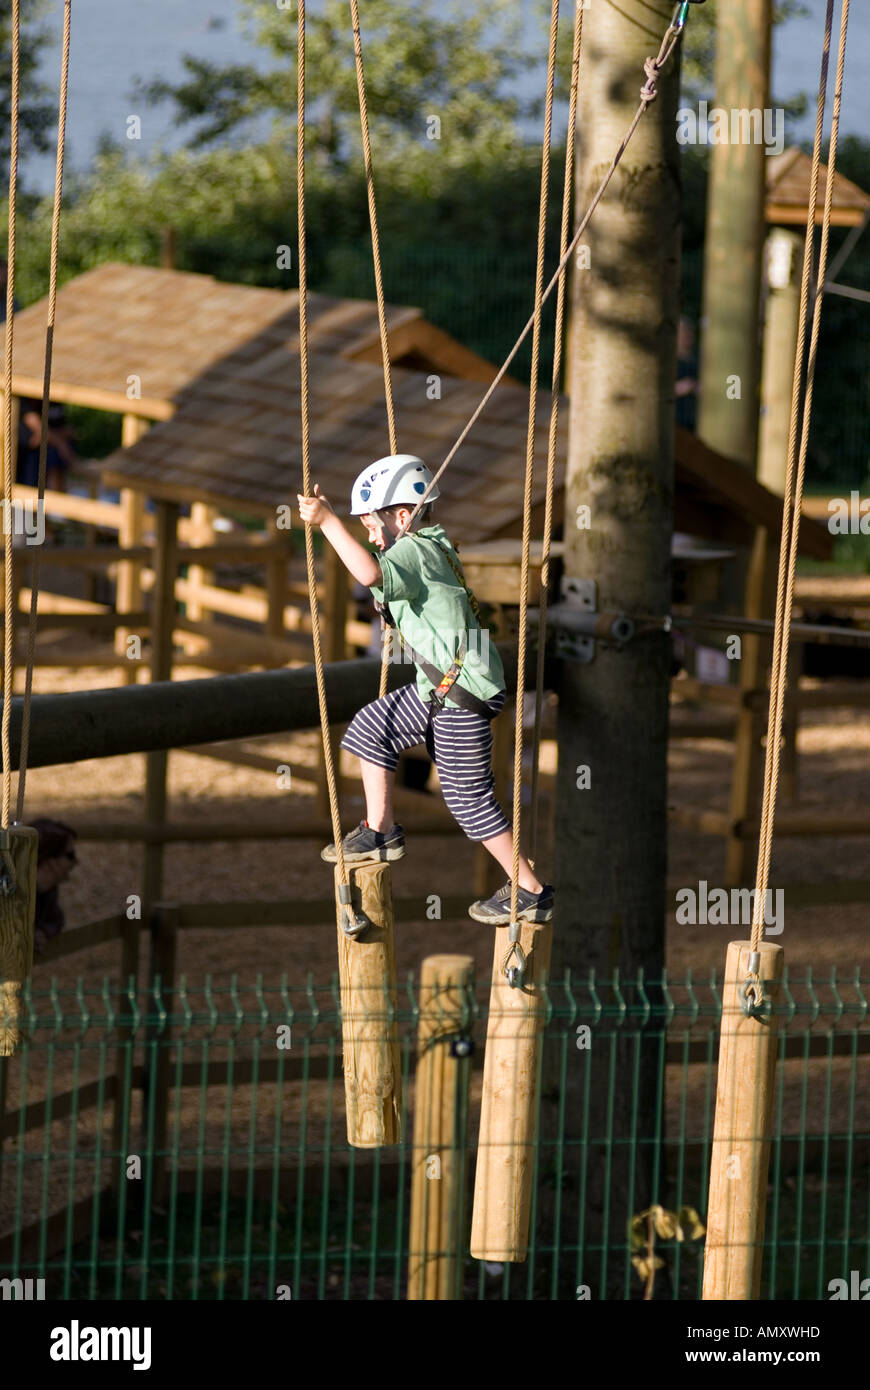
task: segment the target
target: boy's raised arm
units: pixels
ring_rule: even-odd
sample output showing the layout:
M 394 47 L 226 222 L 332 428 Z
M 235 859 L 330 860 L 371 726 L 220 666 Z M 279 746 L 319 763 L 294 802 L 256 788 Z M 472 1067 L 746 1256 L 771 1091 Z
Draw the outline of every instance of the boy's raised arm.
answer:
M 368 587 L 377 586 L 382 583 L 382 571 L 377 559 L 360 543 L 350 533 L 324 496 L 320 494 L 319 487 L 315 485 L 315 497 L 305 497 L 297 495 L 301 519 L 312 524 L 319 524 L 323 533 L 349 571 L 358 582 Z

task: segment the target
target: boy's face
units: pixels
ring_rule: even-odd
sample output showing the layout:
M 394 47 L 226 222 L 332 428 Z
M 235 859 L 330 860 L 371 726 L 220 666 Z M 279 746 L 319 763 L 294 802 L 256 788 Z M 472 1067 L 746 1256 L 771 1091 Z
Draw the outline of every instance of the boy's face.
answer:
M 361 519 L 366 528 L 369 541 L 382 551 L 386 550 L 407 521 L 411 514 L 411 509 L 406 507 L 400 507 L 395 514 L 384 512 L 362 514 Z

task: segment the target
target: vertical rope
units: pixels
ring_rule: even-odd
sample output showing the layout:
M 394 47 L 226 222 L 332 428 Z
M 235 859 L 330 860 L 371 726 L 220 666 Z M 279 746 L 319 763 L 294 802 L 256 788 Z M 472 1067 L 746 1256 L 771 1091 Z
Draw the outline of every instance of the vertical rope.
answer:
M 530 376 L 529 407 L 523 501 L 523 525 L 519 606 L 513 800 L 513 854 L 510 917 L 512 922 L 517 922 L 518 906 L 522 782 L 523 728 L 529 568 L 531 537 L 531 505 L 534 469 L 536 413 L 544 275 L 546 223 L 549 183 L 549 171 L 559 6 L 559 0 L 553 0 L 551 14 L 538 228 L 535 301 Z
M 643 115 L 657 96 L 657 80 L 679 41 L 684 27 L 683 22 L 677 21 L 670 24 L 664 35 L 656 58 L 647 58 L 644 63 L 645 81 L 641 89 L 639 105 L 605 174 L 542 296 L 542 303 L 546 302 L 579 243 L 621 160 Z M 450 463 L 456 455 L 507 372 L 519 349 L 534 326 L 536 315 L 536 309 L 528 320 L 499 370 L 488 386 L 482 398 L 413 510 L 404 531 L 411 527 L 415 518 Z
M 9 828 L 12 776 L 10 746 L 10 721 L 13 691 L 14 663 L 14 630 L 15 626 L 12 530 L 12 486 L 15 454 L 12 437 L 12 362 L 14 331 L 14 286 L 19 118 L 20 24 L 19 0 L 12 0 L 12 51 L 10 113 L 10 157 L 6 311 L 4 381 L 3 465 L 4 525 L 4 659 L 2 724 L 0 728 L 0 742 L 3 764 L 2 829 Z
M 305 37 L 306 19 L 305 0 L 299 0 L 298 17 L 297 89 L 298 107 L 297 158 L 298 245 L 299 267 L 299 340 L 303 494 L 311 496 L 309 401 L 309 385 L 305 195 Z M 343 853 L 340 818 L 326 698 L 315 568 L 312 524 L 305 523 L 305 540 L 307 576 L 311 612 L 315 670 L 324 759 L 330 809 L 340 882 L 346 886 L 347 877 Z
M 563 344 L 563 325 L 567 283 L 567 265 L 563 265 L 559 275 L 555 322 L 555 340 L 552 382 L 551 409 L 548 449 L 538 624 L 534 729 L 533 733 L 529 854 L 533 863 L 536 856 L 539 819 L 538 800 L 541 726 L 542 720 L 547 609 L 555 480 L 555 466 L 559 413 L 559 397 Z M 560 263 L 564 261 L 569 235 L 575 155 L 577 110 L 582 39 L 583 0 L 576 0 L 569 105 L 560 241 Z
M 390 452 L 393 456 L 398 452 L 390 357 L 378 229 L 371 148 L 358 5 L 357 0 L 350 0 L 357 85 L 371 236 L 373 261 L 384 380 L 385 403 L 387 412 Z M 391 632 L 382 619 L 382 659 L 378 697 L 386 695 L 391 639 Z
M 801 415 L 801 382 L 813 248 L 821 147 L 831 40 L 834 0 L 828 0 L 820 78 L 801 290 L 798 340 L 794 368 L 778 581 L 765 762 L 764 788 L 751 939 L 751 950 L 758 952 L 764 933 L 764 913 L 770 865 L 773 825 L 775 816 L 795 577 L 803 487 L 811 421 L 815 369 L 827 262 L 849 9 L 849 0 L 843 0 L 818 270 L 814 298 L 810 348 Z M 761 1003 L 761 983 L 756 981 L 756 1002 Z M 800 417 L 800 449 L 796 445 Z
M 71 17 L 71 0 L 65 0 L 63 30 L 54 198 L 51 236 L 48 307 L 46 333 L 39 461 L 37 492 L 37 510 L 40 515 L 44 504 L 48 439 L 48 420 L 57 290 L 61 204 L 62 197 L 68 88 Z M 31 570 L 31 588 L 17 796 L 16 821 L 23 819 L 31 718 L 31 703 L 36 636 L 41 550 L 38 544 L 34 549 Z

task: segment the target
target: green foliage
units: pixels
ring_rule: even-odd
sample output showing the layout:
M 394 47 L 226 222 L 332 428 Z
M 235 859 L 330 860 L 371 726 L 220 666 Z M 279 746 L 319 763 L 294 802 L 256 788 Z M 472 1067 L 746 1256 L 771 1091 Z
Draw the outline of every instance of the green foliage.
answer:
M 405 147 L 425 142 L 427 117 L 437 115 L 452 156 L 473 148 L 492 157 L 516 141 L 516 121 L 530 109 L 507 91 L 511 82 L 542 59 L 524 43 L 520 12 L 513 0 L 490 0 L 489 5 L 471 8 L 457 0 L 411 0 L 399 7 L 390 0 L 366 0 L 361 19 L 367 100 L 372 137 L 377 142 L 388 131 L 393 158 L 401 159 Z M 149 100 L 173 100 L 179 121 L 192 124 L 194 145 L 208 145 L 266 115 L 272 119 L 276 134 L 286 138 L 295 130 L 297 33 L 296 13 L 252 0 L 240 0 L 245 26 L 278 63 L 266 73 L 251 64 L 234 64 L 221 68 L 187 57 L 185 81 L 175 87 L 159 79 L 140 89 Z M 306 40 L 308 131 L 312 149 L 326 165 L 341 165 L 354 158 L 360 141 L 357 86 L 347 0 L 326 0 L 321 9 L 308 14 Z M 534 0 L 534 9 L 543 16 L 550 7 Z
M 56 107 L 48 89 L 36 79 L 40 47 L 46 43 L 47 35 L 39 22 L 45 11 L 45 0 L 33 0 L 30 4 L 22 6 L 19 82 L 20 89 L 19 110 L 19 158 L 29 150 L 44 151 L 50 145 L 51 127 L 56 120 Z M 12 0 L 0 0 L 0 161 L 3 167 L 3 186 L 8 187 L 8 174 L 11 110 Z M 58 53 L 57 69 L 59 74 L 61 60 Z

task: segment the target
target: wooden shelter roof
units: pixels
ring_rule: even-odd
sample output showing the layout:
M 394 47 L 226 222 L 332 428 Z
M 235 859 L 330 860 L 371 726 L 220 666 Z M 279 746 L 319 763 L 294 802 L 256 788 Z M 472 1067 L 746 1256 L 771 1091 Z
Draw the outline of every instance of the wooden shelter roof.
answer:
M 109 485 L 135 487 L 154 497 L 189 502 L 199 500 L 258 514 L 273 514 L 277 505 L 289 504 L 294 512 L 301 479 L 299 357 L 284 351 L 265 359 L 253 344 L 245 344 L 213 365 L 181 394 L 174 418 L 151 428 L 133 447 L 116 451 L 103 465 L 103 476 Z M 523 481 L 529 392 L 504 383 L 449 467 L 437 514 L 456 541 L 487 541 L 521 535 Z M 340 512 L 345 512 L 353 480 L 368 463 L 389 451 L 381 367 L 316 352 L 310 357 L 311 474 Z M 675 527 L 720 542 L 750 544 L 757 524 L 779 536 L 782 500 L 762 486 L 741 464 L 721 457 L 688 432 L 677 429 L 675 447 Z M 432 399 L 428 374 L 395 367 L 393 377 L 399 447 L 419 454 L 434 467 L 440 464 L 481 399 L 481 384 L 446 376 L 440 378 L 441 398 Z M 801 552 L 821 559 L 830 556 L 832 540 L 825 528 L 806 518 L 801 527 Z M 562 519 L 568 409 L 563 400 L 557 449 L 556 520 Z M 546 459 L 550 411 L 548 393 L 540 393 L 537 418 L 537 459 Z M 541 533 L 544 505 L 544 469 L 541 461 L 533 491 L 533 536 Z
M 302 483 L 297 293 L 226 284 L 205 276 L 111 263 L 88 272 L 65 285 L 58 295 L 52 397 L 158 420 L 134 446 L 116 451 L 103 465 L 108 483 L 187 503 L 198 500 L 263 515 L 294 501 Z M 389 450 L 375 303 L 311 295 L 309 299 L 311 473 L 341 510 L 345 509 L 352 481 L 365 465 Z M 416 307 L 387 306 L 391 355 L 397 363 L 393 372 L 399 446 L 439 465 L 481 398 L 481 380 L 491 380 L 495 368 L 428 323 Z M 520 536 L 528 391 L 506 380 L 450 466 L 437 514 L 458 541 L 483 541 Z M 675 451 L 675 526 L 721 543 L 748 543 L 758 523 L 779 534 L 781 502 L 740 465 L 717 455 L 688 433 L 677 430 Z M 41 394 L 45 309 L 43 301 L 16 316 L 14 389 L 18 395 Z M 801 526 L 802 553 L 827 558 L 832 540 L 825 528 L 807 520 Z M 568 413 L 566 402 L 560 414 L 556 510 L 560 521 Z M 550 410 L 546 393 L 541 393 L 537 422 L 537 458 L 545 460 Z M 533 495 L 533 535 L 540 535 L 543 516 L 543 465 Z M 140 378 L 142 399 L 127 399 L 128 377 Z M 433 398 L 432 368 L 439 372 L 440 397 Z
M 186 388 L 231 354 L 265 374 L 298 350 L 298 293 L 219 282 L 211 276 L 110 262 L 84 273 L 59 290 L 53 352 L 52 399 L 155 419 L 169 419 Z M 338 358 L 381 363 L 376 303 L 309 293 L 309 343 L 312 351 Z M 491 380 L 495 368 L 425 320 L 419 307 L 386 306 L 391 357 L 480 380 Z M 45 344 L 46 300 L 42 300 L 15 315 L 13 391 L 20 396 L 41 395 Z M 138 377 L 141 400 L 128 397 L 129 377 Z
M 778 155 L 770 156 L 766 163 L 766 219 L 768 223 L 778 225 L 806 225 L 810 193 L 812 161 L 810 157 L 797 147 L 791 147 Z M 831 221 L 833 225 L 850 226 L 860 224 L 870 208 L 870 196 L 837 171 L 834 180 Z M 821 223 L 824 205 L 827 180 L 827 168 L 823 163 L 820 167 L 815 220 Z

